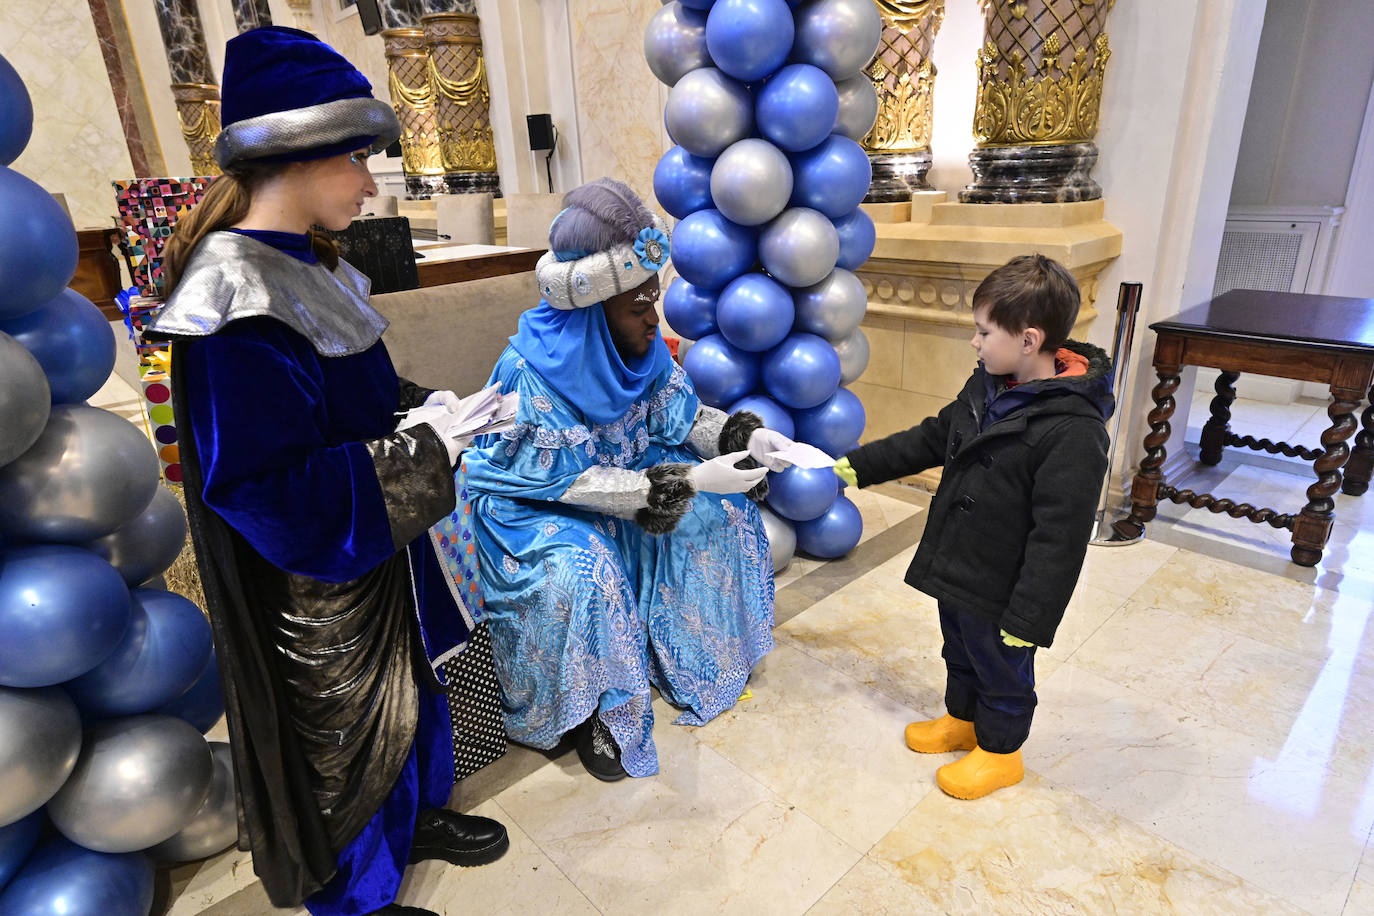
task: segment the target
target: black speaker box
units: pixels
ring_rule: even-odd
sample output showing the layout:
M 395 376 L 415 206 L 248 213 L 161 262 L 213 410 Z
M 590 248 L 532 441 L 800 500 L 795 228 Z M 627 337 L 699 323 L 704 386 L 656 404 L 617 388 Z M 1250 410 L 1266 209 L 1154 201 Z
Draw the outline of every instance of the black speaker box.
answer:
M 536 115 L 527 115 L 527 123 L 530 149 L 533 151 L 538 150 L 550 150 L 554 148 L 555 138 L 551 114 L 538 114 Z
M 378 7 L 378 0 L 355 0 L 364 34 L 369 35 L 377 34 L 383 28 Z

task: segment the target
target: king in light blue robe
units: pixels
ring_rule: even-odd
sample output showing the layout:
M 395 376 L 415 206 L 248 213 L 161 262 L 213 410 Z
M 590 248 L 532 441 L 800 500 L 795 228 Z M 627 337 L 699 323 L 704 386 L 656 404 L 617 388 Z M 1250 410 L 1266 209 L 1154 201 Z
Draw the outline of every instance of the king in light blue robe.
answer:
M 596 710 L 613 733 L 627 774 L 643 777 L 657 772 L 650 685 L 681 711 L 676 724 L 702 725 L 737 703 L 751 670 L 772 647 L 774 588 L 768 541 L 758 510 L 745 496 L 699 492 L 672 532 L 658 536 L 647 532 L 634 521 L 558 501 L 589 468 L 641 470 L 666 463 L 696 463 L 705 458 L 689 445 L 689 435 L 703 410 L 688 377 L 670 358 L 660 337 L 649 356 L 628 368 L 611 348 L 601 305 L 569 312 L 557 312 L 546 305 L 526 313 L 516 336 L 497 363 L 490 380 L 521 396 L 517 425 L 504 433 L 484 437 L 466 453 L 458 475 L 459 510 L 435 531 L 450 538 L 470 526 L 480 574 L 480 593 L 491 632 L 509 736 L 522 743 L 547 750 Z M 608 363 L 614 377 L 598 379 Z

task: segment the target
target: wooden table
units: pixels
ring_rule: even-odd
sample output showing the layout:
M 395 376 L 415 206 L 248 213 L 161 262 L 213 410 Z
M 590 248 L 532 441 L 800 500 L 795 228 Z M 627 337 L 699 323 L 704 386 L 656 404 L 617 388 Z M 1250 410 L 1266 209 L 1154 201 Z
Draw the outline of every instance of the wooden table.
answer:
M 1353 455 L 1345 443 L 1358 427 L 1354 415 L 1374 382 L 1374 300 L 1279 292 L 1233 290 L 1150 327 L 1158 333 L 1153 362 L 1159 381 L 1151 392 L 1155 407 L 1148 416 L 1150 431 L 1144 439 L 1145 455 L 1132 485 L 1130 516 L 1117 523 L 1139 531 L 1154 518 L 1160 498 L 1292 531 L 1292 561 L 1302 566 L 1317 565 L 1332 530 L 1335 492 L 1359 496 L 1367 490 L 1374 464 L 1374 403 L 1364 409 Z M 1221 370 L 1201 444 L 1201 461 L 1216 465 L 1226 444 L 1313 459 L 1317 480 L 1307 491 L 1308 502 L 1296 516 L 1170 486 L 1161 473 L 1181 370 L 1185 364 Z M 1321 437 L 1321 449 L 1309 449 L 1233 435 L 1228 427 L 1237 378 L 1244 372 L 1328 384 L 1334 401 L 1327 407 L 1331 424 Z
M 445 245 L 417 249 L 417 270 L 420 288 L 535 270 L 538 259 L 544 254 L 544 250 L 481 245 Z

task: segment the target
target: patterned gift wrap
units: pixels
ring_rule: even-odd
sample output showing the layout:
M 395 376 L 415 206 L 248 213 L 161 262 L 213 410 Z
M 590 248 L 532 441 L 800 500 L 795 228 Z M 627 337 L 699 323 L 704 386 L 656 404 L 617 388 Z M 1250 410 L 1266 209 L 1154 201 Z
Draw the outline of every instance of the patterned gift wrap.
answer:
M 176 428 L 173 416 L 169 375 L 170 351 L 168 344 L 148 342 L 143 334 L 163 302 L 159 299 L 137 295 L 134 288 L 116 295 L 116 301 L 124 315 L 125 323 L 138 355 L 138 366 L 144 398 L 143 405 L 146 430 L 159 456 L 164 479 L 170 483 L 181 483 L 182 477 Z
M 177 220 L 199 202 L 213 177 L 193 177 L 189 178 L 149 178 L 114 181 L 121 233 L 120 245 L 134 282 L 142 295 L 155 297 L 162 294 L 161 254 Z

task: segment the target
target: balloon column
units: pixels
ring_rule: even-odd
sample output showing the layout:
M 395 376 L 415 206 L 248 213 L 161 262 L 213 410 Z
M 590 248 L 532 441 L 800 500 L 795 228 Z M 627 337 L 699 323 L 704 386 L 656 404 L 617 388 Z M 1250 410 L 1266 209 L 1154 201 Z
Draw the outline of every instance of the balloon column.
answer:
M 665 110 L 666 129 L 676 145 L 662 157 L 654 173 L 654 192 L 663 207 L 680 221 L 675 228 L 673 258 L 678 274 L 664 297 L 664 316 L 677 332 L 696 341 L 683 360 L 702 400 L 725 410 L 750 409 L 770 426 L 836 456 L 856 445 L 865 423 L 863 406 L 844 386 L 858 379 L 868 361 L 868 343 L 859 326 L 866 308 L 866 291 L 853 271 L 869 257 L 876 241 L 873 222 L 859 207 L 872 182 L 869 161 L 859 142 L 871 129 L 878 111 L 876 89 L 862 71 L 876 51 L 883 23 L 873 0 L 672 0 L 659 9 L 645 33 L 645 53 L 654 75 L 671 87 Z M 858 543 L 862 526 L 858 508 L 841 494 L 832 471 L 795 468 L 772 475 L 767 523 L 776 571 L 788 565 L 794 548 L 821 558 L 841 557 Z
M 67 287 L 75 271 L 77 244 L 73 224 L 53 197 L 10 167 L 32 135 L 32 109 L 24 84 L 0 56 L 0 272 L 7 284 L 0 306 L 0 637 L 0 914 L 147 914 L 152 902 L 153 857 L 201 856 L 227 848 L 237 837 L 229 763 L 202 736 L 222 715 L 208 621 L 195 604 L 166 590 L 137 587 L 167 570 L 186 542 L 186 521 L 176 497 L 159 486 L 159 460 L 144 432 L 120 416 L 83 403 L 104 384 L 113 368 L 115 351 L 111 325 L 91 302 Z

